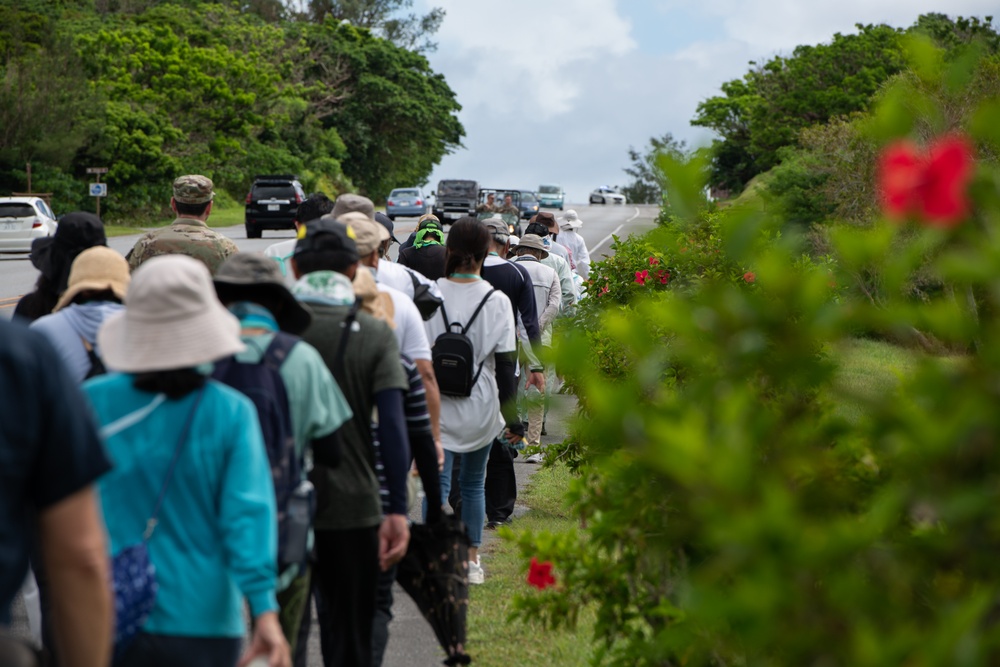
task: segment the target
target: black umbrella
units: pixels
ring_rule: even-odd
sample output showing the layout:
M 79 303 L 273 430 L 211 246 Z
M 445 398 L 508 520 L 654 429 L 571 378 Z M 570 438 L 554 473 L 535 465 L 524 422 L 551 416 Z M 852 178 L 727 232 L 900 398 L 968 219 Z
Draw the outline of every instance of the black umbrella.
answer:
M 448 656 L 444 665 L 469 665 L 472 659 L 465 653 L 466 621 L 469 595 L 468 572 L 468 551 L 470 542 L 466 528 L 458 516 L 448 515 L 433 523 L 412 525 L 407 553 L 397 567 L 396 580 L 412 598 L 433 629 L 438 639 Z

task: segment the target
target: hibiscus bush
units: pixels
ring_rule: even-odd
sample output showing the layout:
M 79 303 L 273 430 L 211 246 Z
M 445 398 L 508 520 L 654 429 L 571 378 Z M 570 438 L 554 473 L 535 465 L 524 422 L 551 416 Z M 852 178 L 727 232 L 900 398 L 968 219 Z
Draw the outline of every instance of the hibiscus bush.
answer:
M 785 222 L 758 210 L 729 209 L 710 216 L 719 270 L 677 288 L 642 293 L 633 285 L 583 328 L 564 330 L 554 353 L 583 406 L 572 435 L 579 442 L 578 477 L 567 500 L 581 518 L 581 528 L 566 533 L 516 534 L 533 584 L 517 600 L 517 616 L 550 626 L 572 624 L 584 606 L 596 610 L 594 664 L 639 665 L 982 666 L 1000 664 L 1000 573 L 994 562 L 1000 547 L 1000 382 L 1000 170 L 991 158 L 1000 147 L 1000 99 L 983 99 L 957 120 L 935 98 L 904 82 L 882 97 L 872 132 L 881 145 L 878 181 L 884 215 L 870 230 L 841 227 L 829 239 L 839 265 L 802 260 L 802 239 L 774 233 Z M 923 355 L 914 374 L 900 379 L 898 390 L 866 397 L 864 416 L 848 420 L 835 406 L 852 398 L 837 378 L 837 346 L 855 331 L 917 330 L 969 353 L 956 360 Z M 706 216 L 698 210 L 701 168 L 666 161 L 668 195 L 677 215 L 673 238 L 688 242 L 704 233 Z M 911 74 L 937 86 L 960 85 L 985 64 L 972 53 L 948 61 L 926 44 L 913 44 Z M 838 291 L 845 279 L 876 264 L 885 290 L 880 301 L 853 298 Z M 620 279 L 656 256 L 676 279 L 684 273 L 672 247 L 653 244 L 621 264 Z M 612 382 L 593 353 L 593 342 L 602 336 L 618 345 L 630 371 Z M 923 271 L 948 287 L 915 301 L 906 288 Z

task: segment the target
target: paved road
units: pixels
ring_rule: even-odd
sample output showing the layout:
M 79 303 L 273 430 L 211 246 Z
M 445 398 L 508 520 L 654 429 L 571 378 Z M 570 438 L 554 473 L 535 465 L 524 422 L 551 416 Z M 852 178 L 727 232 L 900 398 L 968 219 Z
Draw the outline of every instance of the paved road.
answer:
M 579 205 L 575 209 L 585 223 L 580 231 L 592 254 L 600 255 L 609 252 L 612 233 L 623 234 L 650 228 L 658 208 L 649 206 L 595 206 Z M 10 318 L 19 297 L 32 289 L 37 277 L 37 272 L 31 264 L 26 254 L 0 254 L 0 317 Z M 264 232 L 264 239 L 247 239 L 242 225 L 217 230 L 233 239 L 243 251 L 261 251 L 271 244 L 294 236 L 292 231 Z M 139 235 L 112 237 L 108 245 L 124 254 L 133 246 Z M 402 242 L 415 227 L 417 219 L 398 219 L 395 226 L 395 234 Z
M 443 655 L 431 630 L 409 597 L 396 585 L 390 637 L 383 665 L 387 667 L 428 667 L 442 663 Z M 658 209 L 651 206 L 576 206 L 576 210 L 585 224 L 580 231 L 595 262 L 601 257 L 610 254 L 611 235 L 623 236 L 648 230 L 653 226 Z M 30 289 L 37 275 L 27 258 L 0 254 L 0 316 L 10 317 L 17 297 Z M 291 238 L 292 232 L 265 232 L 265 239 L 246 239 L 243 227 L 232 227 L 219 230 L 235 240 L 243 251 L 259 251 L 283 238 Z M 561 441 L 564 436 L 562 420 L 572 409 L 571 397 L 557 396 L 557 403 L 550 414 L 549 436 L 543 439 L 543 444 Z M 316 629 L 310 635 L 308 666 L 319 667 L 323 664 Z M 14 606 L 14 630 L 19 633 L 26 633 L 26 621 L 23 604 L 18 599 Z M 523 487 L 537 467 L 518 461 L 515 465 L 519 488 Z M 399 219 L 395 226 L 395 236 L 403 241 L 415 227 L 416 219 Z M 124 254 L 135 242 L 137 236 L 110 238 L 109 245 Z M 483 545 L 484 563 L 488 563 L 491 535 L 488 531 Z M 520 505 L 515 508 L 515 517 L 523 513 L 526 508 Z M 472 646 L 469 652 L 473 655 L 481 648 Z

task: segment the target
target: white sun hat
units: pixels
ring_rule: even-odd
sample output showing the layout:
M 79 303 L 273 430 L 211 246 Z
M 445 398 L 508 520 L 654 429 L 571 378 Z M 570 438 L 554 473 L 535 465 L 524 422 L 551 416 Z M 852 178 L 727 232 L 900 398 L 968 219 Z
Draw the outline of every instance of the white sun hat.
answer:
M 211 276 L 205 264 L 186 255 L 171 254 L 155 257 L 143 263 L 134 273 L 126 295 L 124 311 L 109 317 L 98 333 L 98 343 L 104 362 L 113 370 L 134 373 L 189 368 L 234 354 L 246 348 L 240 339 L 240 323 L 218 300 Z
M 583 223 L 578 216 L 577 212 L 572 209 L 566 210 L 563 218 L 560 224 L 560 229 L 573 229 L 571 230 L 579 229 Z

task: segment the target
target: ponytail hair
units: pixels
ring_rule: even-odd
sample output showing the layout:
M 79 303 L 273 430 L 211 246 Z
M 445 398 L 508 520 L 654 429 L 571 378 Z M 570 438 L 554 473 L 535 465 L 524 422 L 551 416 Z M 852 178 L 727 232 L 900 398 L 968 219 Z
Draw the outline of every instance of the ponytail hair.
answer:
M 446 243 L 445 270 L 445 277 L 468 270 L 476 269 L 483 262 L 491 247 L 492 237 L 487 227 L 477 219 L 469 216 L 459 219 L 449 230 Z

